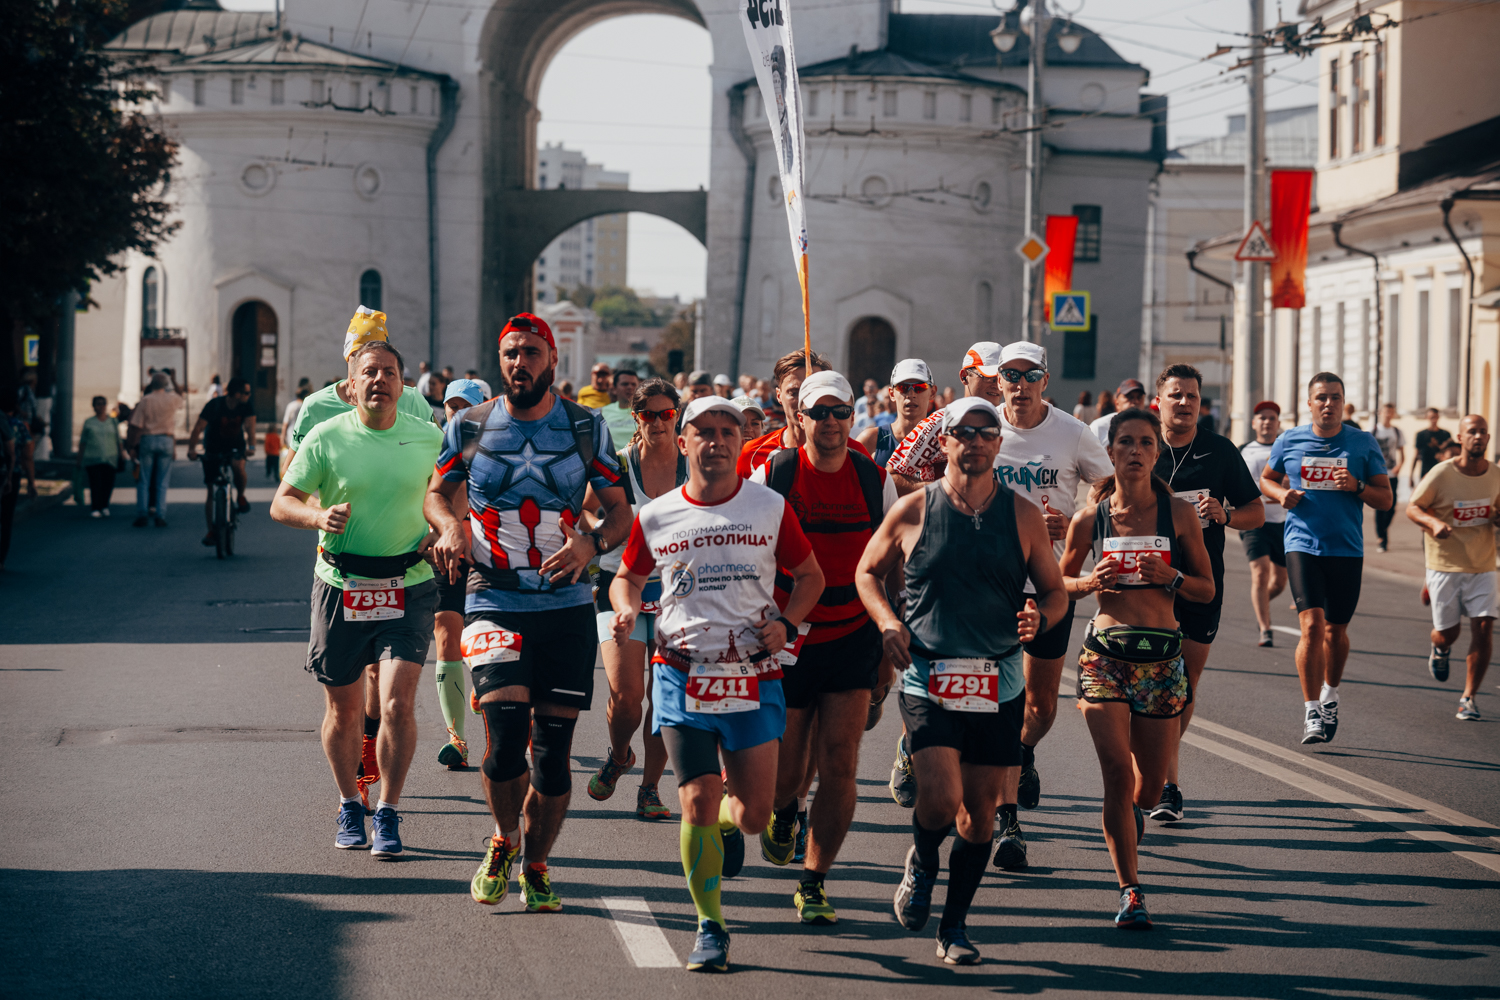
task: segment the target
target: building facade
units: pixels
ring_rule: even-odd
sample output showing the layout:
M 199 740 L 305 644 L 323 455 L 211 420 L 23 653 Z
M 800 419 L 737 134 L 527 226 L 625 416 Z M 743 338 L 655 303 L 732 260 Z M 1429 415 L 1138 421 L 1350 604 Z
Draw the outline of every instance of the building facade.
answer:
M 537 303 L 557 303 L 568 291 L 581 285 L 596 288 L 627 285 L 628 243 L 628 216 L 621 212 L 588 219 L 571 227 L 548 244 L 533 266 L 533 284 Z M 629 172 L 607 170 L 600 164 L 589 163 L 581 152 L 567 149 L 560 144 L 548 144 L 537 152 L 537 188 L 590 190 L 605 189 L 628 190 Z

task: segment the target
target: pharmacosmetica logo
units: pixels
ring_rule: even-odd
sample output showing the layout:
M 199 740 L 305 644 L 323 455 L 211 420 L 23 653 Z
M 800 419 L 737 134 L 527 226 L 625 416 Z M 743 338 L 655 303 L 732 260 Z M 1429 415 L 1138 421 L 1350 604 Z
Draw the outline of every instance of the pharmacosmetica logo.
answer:
M 673 565 L 668 577 L 671 584 L 671 593 L 676 597 L 680 598 L 690 595 L 695 588 L 696 580 L 694 573 L 683 563 L 678 562 Z

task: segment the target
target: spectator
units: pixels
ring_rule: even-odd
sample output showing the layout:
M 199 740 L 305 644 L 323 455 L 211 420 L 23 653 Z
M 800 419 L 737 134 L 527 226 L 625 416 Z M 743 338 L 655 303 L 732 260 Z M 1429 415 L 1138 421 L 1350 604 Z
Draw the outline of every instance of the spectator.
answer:
M 1097 417 L 1097 413 L 1093 409 L 1091 393 L 1087 391 L 1081 391 L 1077 402 L 1072 412 L 1074 417 L 1086 423 L 1090 422 Z
M 1344 415 L 1343 424 L 1357 429 L 1361 429 L 1355 418 L 1356 409 L 1353 403 L 1346 403 L 1344 409 Z
M 300 380 L 295 394 L 285 407 L 281 422 L 283 428 L 294 428 L 304 401 L 312 391 L 310 379 L 305 377 Z
M 882 397 L 874 405 L 878 411 L 873 418 L 875 426 L 889 429 L 895 421 L 896 415 L 894 407 L 885 395 L 889 393 L 891 387 L 886 387 L 882 392 Z
M 94 415 L 83 422 L 78 449 L 78 463 L 88 477 L 91 512 L 93 518 L 110 517 L 110 503 L 121 458 L 118 420 L 108 414 L 106 396 L 95 396 L 92 400 Z
M 216 372 L 212 377 L 207 393 L 208 399 L 211 400 L 220 396 L 224 393 L 220 375 Z
M 446 418 L 446 414 L 443 401 L 446 396 L 447 387 L 455 380 L 447 378 L 440 374 L 431 374 L 428 381 L 429 395 L 423 396 L 432 409 L 434 421 L 441 425 Z
M 419 364 L 419 372 L 415 386 L 420 394 L 429 398 L 431 397 L 430 390 L 431 368 L 429 362 L 422 360 Z
M 674 376 L 672 380 L 675 388 L 681 393 L 685 394 L 688 383 L 688 373 L 678 371 Z
M 133 527 L 146 527 L 153 516 L 156 527 L 166 527 L 166 490 L 175 451 L 175 425 L 177 413 L 183 406 L 183 398 L 173 390 L 170 374 L 164 371 L 153 375 L 147 393 L 134 410 L 130 422 L 132 439 L 127 442 L 134 449 L 140 469 L 137 485 L 137 515 Z M 153 509 L 148 502 L 154 488 L 157 504 Z
M 444 366 L 440 373 L 444 380 L 445 385 L 450 382 L 456 377 L 454 369 L 450 366 Z
M 583 406 L 594 409 L 601 409 L 613 402 L 612 389 L 612 371 L 608 364 L 600 362 L 595 364 L 591 370 L 591 384 L 585 387 L 579 392 L 577 401 Z
M 687 392 L 684 401 L 684 405 L 694 399 L 709 396 L 714 394 L 712 374 L 704 370 L 695 370 L 689 375 Z
M 751 395 L 757 399 L 763 409 L 769 408 L 773 400 L 772 387 L 770 381 L 765 379 L 757 379 L 755 386 L 755 392 Z
M 577 402 L 576 396 L 572 382 L 567 379 L 557 385 L 557 393 L 573 402 Z
M 626 447 L 635 434 L 635 420 L 632 401 L 640 382 L 637 372 L 627 368 L 620 368 L 614 372 L 612 384 L 613 402 L 600 409 L 610 432 L 615 451 Z
M 954 389 L 950 386 L 945 386 L 942 391 L 941 397 L 943 407 L 951 405 L 954 399 Z
M 279 429 L 280 425 L 272 423 L 269 428 L 264 438 L 265 464 L 265 471 L 267 476 L 278 482 L 280 481 L 279 459 L 282 448 L 282 441 Z
M 28 430 L 37 435 L 41 430 L 38 419 L 38 402 L 35 390 L 38 376 L 34 370 L 28 370 L 23 374 L 21 384 L 17 392 L 14 414 L 26 423 Z
M 733 385 L 728 375 L 721 373 L 713 377 L 713 393 L 722 398 L 731 398 Z
M 1113 394 L 1107 389 L 1102 389 L 1098 395 L 1098 402 L 1096 419 L 1102 418 L 1111 415 L 1116 412 L 1116 407 Z
M 20 390 L 7 398 L 0 412 L 0 423 L 5 427 L 0 431 L 6 460 L 4 480 L 0 485 L 0 569 L 3 569 L 13 535 L 13 521 L 20 490 L 20 481 L 23 473 L 28 480 L 28 497 L 36 497 L 35 477 L 33 460 L 34 444 L 28 422 L 20 416 Z
M 1429 407 L 1426 411 L 1428 426 L 1415 434 L 1414 444 L 1417 460 L 1413 462 L 1409 476 L 1409 481 L 1413 488 L 1420 478 L 1424 477 L 1441 460 L 1437 454 L 1451 439 L 1451 433 L 1439 426 L 1440 411 L 1435 407 Z
M 855 421 L 851 429 L 854 435 L 871 426 L 874 426 L 872 404 L 878 403 L 880 387 L 876 380 L 872 378 L 866 378 L 863 384 L 863 394 L 854 401 L 854 411 Z
M 1203 398 L 1201 402 L 1200 413 L 1197 423 L 1197 427 L 1206 433 L 1216 433 L 1216 420 L 1212 412 L 1213 399 Z
M 1373 433 L 1381 449 L 1393 489 L 1393 503 L 1391 509 L 1375 512 L 1375 527 L 1378 539 L 1380 552 L 1388 552 L 1389 530 L 1397 506 L 1395 502 L 1399 485 L 1399 475 L 1405 463 L 1405 445 L 1403 432 L 1392 423 L 1398 414 L 1394 403 L 1386 403 L 1381 407 L 1379 421 Z
M 1101 406 L 1100 414 L 1090 424 L 1090 429 L 1103 444 L 1108 444 L 1109 425 L 1117 407 L 1129 408 L 1143 408 L 1146 404 L 1146 393 L 1143 385 L 1139 380 L 1131 378 L 1123 380 L 1111 396 L 1106 390 L 1100 394 Z M 1108 394 L 1111 411 L 1107 413 L 1103 411 L 1104 400 Z
M 740 395 L 754 398 L 756 394 L 755 390 L 757 381 L 754 376 L 747 373 L 742 373 L 738 381 L 738 385 L 740 389 Z

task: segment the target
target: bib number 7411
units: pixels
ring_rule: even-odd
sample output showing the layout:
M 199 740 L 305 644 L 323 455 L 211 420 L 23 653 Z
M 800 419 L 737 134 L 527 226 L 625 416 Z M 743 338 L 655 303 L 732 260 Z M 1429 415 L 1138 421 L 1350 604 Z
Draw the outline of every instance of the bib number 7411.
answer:
M 686 679 L 685 710 L 690 713 L 723 714 L 752 711 L 760 707 L 758 680 L 754 667 L 746 663 L 730 664 L 715 664 L 699 663 L 691 666 Z

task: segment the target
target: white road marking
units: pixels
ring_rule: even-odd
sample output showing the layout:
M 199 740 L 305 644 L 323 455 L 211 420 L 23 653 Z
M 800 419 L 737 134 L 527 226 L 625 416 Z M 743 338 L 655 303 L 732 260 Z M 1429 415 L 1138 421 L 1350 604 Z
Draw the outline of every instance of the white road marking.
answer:
M 1278 631 L 1296 637 L 1300 639 L 1301 634 L 1299 629 L 1281 625 L 1272 625 L 1271 630 Z
M 635 966 L 639 968 L 679 968 L 681 963 L 651 913 L 646 900 L 634 897 L 607 897 L 602 901 L 610 911 L 616 927 Z

